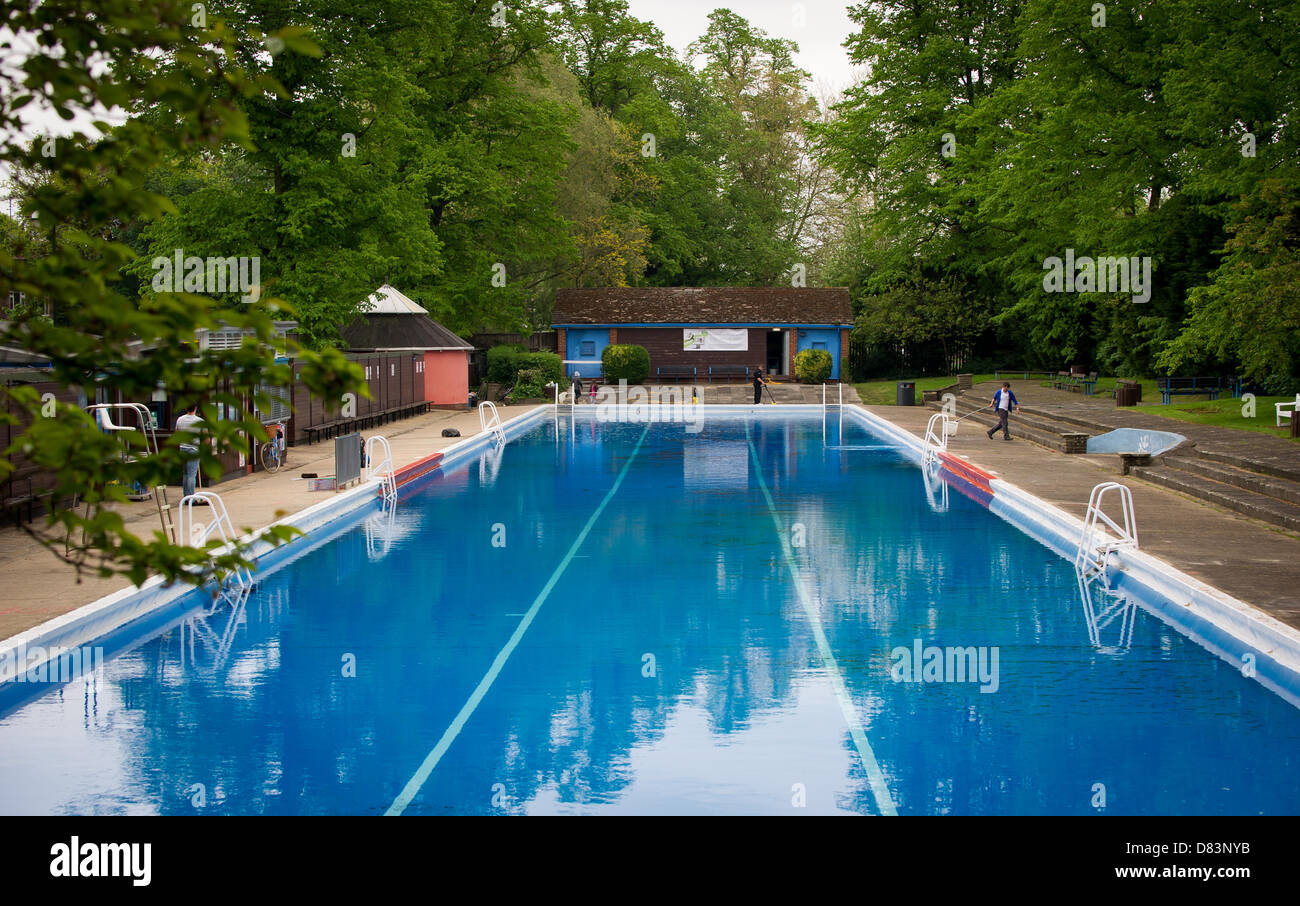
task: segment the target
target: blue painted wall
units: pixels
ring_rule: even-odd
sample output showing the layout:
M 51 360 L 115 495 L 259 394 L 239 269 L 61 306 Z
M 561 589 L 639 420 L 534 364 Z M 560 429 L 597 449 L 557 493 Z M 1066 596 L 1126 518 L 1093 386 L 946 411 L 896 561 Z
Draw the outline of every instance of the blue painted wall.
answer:
M 832 361 L 832 367 L 830 379 L 835 380 L 840 378 L 840 335 L 838 329 L 794 328 L 798 330 L 797 345 L 797 352 L 815 348 L 824 349 L 831 354 Z M 794 362 L 790 362 L 793 371 Z
M 565 366 L 565 375 L 571 378 L 575 370 L 580 372 L 584 380 L 603 376 L 601 368 L 601 356 L 604 350 L 609 344 L 609 328 L 602 327 L 589 329 L 569 328 L 566 337 L 566 348 L 564 356 L 565 360 L 592 360 L 578 365 L 569 364 Z M 594 342 L 594 355 L 581 355 L 583 341 Z

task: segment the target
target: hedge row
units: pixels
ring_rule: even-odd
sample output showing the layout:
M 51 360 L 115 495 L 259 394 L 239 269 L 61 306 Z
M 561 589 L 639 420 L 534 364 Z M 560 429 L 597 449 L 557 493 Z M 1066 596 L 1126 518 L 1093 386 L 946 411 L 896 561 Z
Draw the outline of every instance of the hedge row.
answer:
M 529 353 L 519 346 L 499 346 L 489 349 L 487 355 L 488 366 L 487 381 L 509 387 L 518 383 L 520 371 L 540 372 L 542 385 L 553 381 L 562 383 L 563 373 L 562 359 L 558 354 L 546 352 Z M 530 374 L 530 384 L 535 376 Z

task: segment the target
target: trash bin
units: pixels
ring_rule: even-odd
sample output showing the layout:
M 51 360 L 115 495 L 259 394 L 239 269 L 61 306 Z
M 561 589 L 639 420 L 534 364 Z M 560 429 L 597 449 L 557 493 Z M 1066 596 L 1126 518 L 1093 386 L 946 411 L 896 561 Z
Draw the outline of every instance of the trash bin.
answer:
M 1135 382 L 1123 381 L 1118 381 L 1117 385 L 1115 398 L 1117 407 L 1130 406 L 1136 406 L 1140 399 L 1141 386 Z
M 901 406 L 915 406 L 915 393 L 916 385 L 914 381 L 898 381 L 896 388 L 896 405 Z
M 476 407 L 478 402 L 477 393 L 471 391 L 468 395 L 468 406 L 471 410 Z

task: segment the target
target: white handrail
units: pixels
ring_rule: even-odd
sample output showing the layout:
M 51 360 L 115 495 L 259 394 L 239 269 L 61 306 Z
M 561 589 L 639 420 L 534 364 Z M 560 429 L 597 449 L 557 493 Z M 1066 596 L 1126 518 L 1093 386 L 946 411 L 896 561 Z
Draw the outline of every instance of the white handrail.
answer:
M 230 521 L 226 507 L 221 497 L 211 491 L 196 491 L 195 493 L 182 498 L 179 504 L 178 532 L 180 544 L 201 548 L 215 539 L 225 546 L 234 541 L 237 536 Z M 231 579 L 240 589 L 252 583 L 251 573 L 243 567 L 232 570 Z M 196 520 L 194 509 L 199 502 L 205 503 L 211 520 Z
M 946 412 L 936 412 L 928 421 L 925 435 L 923 463 L 927 465 L 933 462 L 939 461 L 939 454 L 947 451 L 948 437 L 956 431 L 950 430 L 949 417 Z M 937 422 L 940 426 L 936 435 L 935 426 Z
M 494 403 L 490 401 L 484 401 L 478 406 L 481 429 L 482 432 L 492 431 L 495 441 L 502 444 L 506 442 L 505 432 L 501 424 L 499 413 Z M 490 414 L 485 416 L 485 411 Z
M 1116 482 L 1104 482 L 1092 488 L 1076 555 L 1075 566 L 1081 582 L 1100 578 L 1105 587 L 1109 589 L 1109 580 L 1106 572 L 1109 555 L 1123 548 L 1139 549 L 1137 528 L 1131 490 L 1126 486 Z M 1123 525 L 1119 524 L 1103 511 L 1103 501 L 1113 491 L 1119 496 Z
M 396 488 L 393 462 L 390 444 L 384 435 L 371 435 L 366 442 L 367 478 L 373 481 L 377 476 L 381 483 L 381 494 L 385 504 L 394 502 L 396 498 Z M 377 457 L 375 453 L 375 446 L 381 447 L 382 455 Z

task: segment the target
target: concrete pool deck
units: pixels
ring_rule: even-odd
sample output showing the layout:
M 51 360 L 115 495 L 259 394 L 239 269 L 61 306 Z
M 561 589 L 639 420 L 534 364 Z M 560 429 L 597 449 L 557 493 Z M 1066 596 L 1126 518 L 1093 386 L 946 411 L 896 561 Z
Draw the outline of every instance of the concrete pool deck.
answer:
M 1025 441 L 988 440 L 980 426 L 969 422 L 949 441 L 950 452 L 1077 517 L 1083 517 L 1090 489 L 1100 481 L 1120 481 L 1133 489 L 1142 550 L 1292 626 L 1300 629 L 1300 535 L 1191 499 L 1171 490 L 1119 477 L 1115 455 L 1065 455 Z M 0 639 L 4 639 L 131 585 L 124 577 L 105 579 L 85 575 L 79 583 L 73 571 L 20 530 L 8 526 L 0 531 L 0 567 L 6 579 L 6 593 L 0 607 Z M 287 470 L 278 474 L 255 473 L 216 485 L 237 529 L 261 527 L 333 496 L 331 492 L 310 492 L 298 475 L 306 470 L 328 475 L 333 469 L 333 444 L 290 448 Z M 389 439 L 398 469 L 480 432 L 477 412 L 470 411 L 437 411 L 385 426 L 381 433 Z M 924 407 L 864 406 L 860 407 L 920 437 L 932 412 Z M 142 535 L 159 527 L 152 501 L 122 507 L 128 525 Z M 537 407 L 501 405 L 502 421 Z M 457 428 L 464 438 L 442 438 L 443 428 Z

